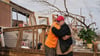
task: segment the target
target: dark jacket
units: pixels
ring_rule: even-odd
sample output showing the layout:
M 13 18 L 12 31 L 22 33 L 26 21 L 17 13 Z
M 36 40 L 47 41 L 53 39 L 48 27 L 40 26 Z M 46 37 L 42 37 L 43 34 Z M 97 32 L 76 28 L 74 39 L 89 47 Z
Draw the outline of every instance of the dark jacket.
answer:
M 67 40 L 63 40 L 62 37 L 64 37 L 66 35 L 71 35 L 71 33 L 70 29 L 66 23 L 64 23 L 61 27 L 61 28 L 62 29 L 58 30 L 54 27 L 53 26 L 52 31 L 59 39 L 60 46 L 62 53 L 63 53 L 67 51 L 68 51 L 69 48 L 72 44 L 72 37 L 68 38 Z

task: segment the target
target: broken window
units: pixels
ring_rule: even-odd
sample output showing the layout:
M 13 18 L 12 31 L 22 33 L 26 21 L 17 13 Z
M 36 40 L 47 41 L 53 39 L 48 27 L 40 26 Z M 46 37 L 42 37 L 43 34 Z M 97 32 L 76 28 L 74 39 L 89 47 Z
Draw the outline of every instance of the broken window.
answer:
M 28 26 L 29 23 L 29 19 L 27 14 L 23 15 L 21 12 L 15 11 L 13 8 L 12 13 L 12 27 L 20 26 L 18 27 Z

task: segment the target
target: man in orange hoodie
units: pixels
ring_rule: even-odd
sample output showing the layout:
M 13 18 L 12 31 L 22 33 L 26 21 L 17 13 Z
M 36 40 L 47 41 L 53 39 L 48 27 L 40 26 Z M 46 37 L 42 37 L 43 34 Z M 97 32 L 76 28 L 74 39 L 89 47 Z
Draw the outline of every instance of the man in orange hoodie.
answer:
M 46 56 L 56 56 L 56 48 L 58 40 L 58 37 L 54 35 L 56 34 L 53 34 L 52 29 L 52 27 L 54 27 L 57 29 L 60 29 L 60 26 L 56 23 L 58 22 L 54 22 L 51 26 L 49 30 L 49 32 L 47 38 L 45 42 L 45 46 L 47 46 L 45 48 L 46 52 Z

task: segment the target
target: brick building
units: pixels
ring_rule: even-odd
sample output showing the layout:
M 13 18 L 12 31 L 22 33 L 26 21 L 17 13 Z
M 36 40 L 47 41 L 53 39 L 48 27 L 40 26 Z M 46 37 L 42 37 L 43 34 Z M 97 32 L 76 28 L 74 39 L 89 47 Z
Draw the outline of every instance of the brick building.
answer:
M 0 1 L 0 26 L 7 27 L 11 27 L 11 6 L 7 3 L 3 1 Z
M 12 27 L 14 25 L 12 25 L 14 20 L 11 19 L 13 19 L 12 16 L 13 16 L 12 13 L 13 12 L 17 13 L 16 14 L 16 18 L 17 16 L 16 21 L 21 21 L 19 20 L 18 19 L 18 14 L 20 14 L 26 17 L 27 18 L 23 20 L 28 20 L 30 15 L 34 15 L 34 12 L 31 11 L 21 6 L 20 6 L 13 2 L 9 0 L 0 0 L 0 26 L 5 27 Z M 35 16 L 33 16 L 33 20 L 35 23 L 32 24 L 34 24 L 37 22 L 35 20 Z M 19 24 L 18 22 L 13 23 L 16 24 L 14 23 Z M 30 19 L 30 21 L 31 21 L 31 20 Z

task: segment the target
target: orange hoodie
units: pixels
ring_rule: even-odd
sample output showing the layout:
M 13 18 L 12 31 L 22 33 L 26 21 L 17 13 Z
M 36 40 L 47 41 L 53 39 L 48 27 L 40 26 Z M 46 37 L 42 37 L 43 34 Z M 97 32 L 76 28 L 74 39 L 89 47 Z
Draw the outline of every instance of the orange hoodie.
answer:
M 59 38 L 55 36 L 52 31 L 52 26 L 49 31 L 48 36 L 45 42 L 45 45 L 49 47 L 50 48 L 56 48 L 58 39 Z M 60 29 L 60 26 L 55 22 L 52 24 L 55 28 Z

